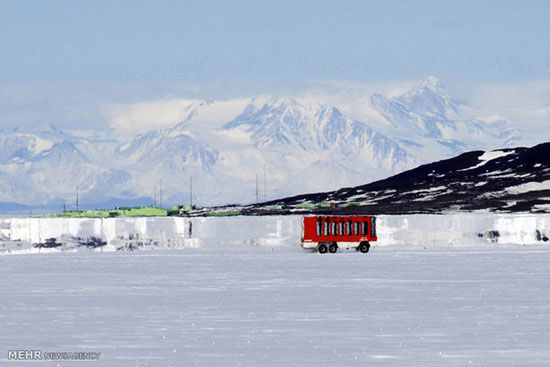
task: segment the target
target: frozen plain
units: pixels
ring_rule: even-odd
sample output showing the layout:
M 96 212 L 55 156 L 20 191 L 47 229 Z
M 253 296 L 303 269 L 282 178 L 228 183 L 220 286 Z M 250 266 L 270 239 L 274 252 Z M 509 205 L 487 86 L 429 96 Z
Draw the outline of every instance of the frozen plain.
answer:
M 536 244 L 527 238 L 532 229 L 523 228 L 524 244 L 495 242 L 465 235 L 461 239 L 451 224 L 445 230 L 453 240 L 444 240 L 440 231 L 427 231 L 422 242 L 414 222 L 424 222 L 427 229 L 442 226 L 434 223 L 443 218 L 406 218 L 409 229 L 405 228 L 404 218 L 380 218 L 379 232 L 390 232 L 391 222 L 400 223 L 403 231 L 393 231 L 392 239 L 407 233 L 411 240 L 373 248 L 368 255 L 344 251 L 330 256 L 300 251 L 293 238 L 282 235 L 236 243 L 212 240 L 223 237 L 220 232 L 197 247 L 169 250 L 100 253 L 89 251 L 0 256 L 0 327 L 0 364 L 68 366 L 83 365 L 120 366 L 229 366 L 233 365 L 316 366 L 380 365 L 385 366 L 503 366 L 550 365 L 550 269 L 550 246 L 543 242 Z M 99 361 L 18 362 L 6 360 L 9 349 L 36 349 L 46 352 L 101 352 Z M 524 215 L 519 219 L 501 218 L 514 233 L 531 223 L 544 227 L 548 220 Z M 478 224 L 490 220 L 482 216 L 466 216 L 458 221 L 461 227 L 467 220 Z

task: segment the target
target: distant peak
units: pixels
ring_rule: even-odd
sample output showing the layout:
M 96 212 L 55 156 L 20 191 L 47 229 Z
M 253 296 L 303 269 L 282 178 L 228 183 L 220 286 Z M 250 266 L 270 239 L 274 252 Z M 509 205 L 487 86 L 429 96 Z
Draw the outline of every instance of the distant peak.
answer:
M 276 106 L 293 106 L 300 105 L 299 101 L 296 98 L 292 97 L 284 96 L 286 97 L 272 97 L 272 98 L 268 100 L 266 104 Z
M 412 88 L 401 96 L 406 97 L 411 97 L 421 95 L 437 95 L 444 98 L 450 98 L 446 90 L 446 86 L 441 80 L 434 76 L 431 75 L 421 80 Z
M 78 150 L 71 141 L 65 139 L 65 140 L 62 141 L 58 143 L 55 143 L 50 150 L 61 150 L 61 149 L 65 150 L 69 149 L 73 151 L 77 151 Z
M 57 131 L 56 132 L 60 130 L 53 124 L 52 123 L 48 123 L 48 127 L 53 131 Z
M 442 81 L 436 77 L 432 75 L 430 75 L 420 81 L 419 86 L 421 88 L 426 87 L 433 90 L 438 90 L 444 88 L 444 85 Z

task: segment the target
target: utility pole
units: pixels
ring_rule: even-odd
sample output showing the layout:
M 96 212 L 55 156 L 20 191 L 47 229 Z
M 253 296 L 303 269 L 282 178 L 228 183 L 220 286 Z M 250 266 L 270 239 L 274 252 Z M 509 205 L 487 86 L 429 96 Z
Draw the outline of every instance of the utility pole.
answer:
M 79 208 L 79 187 L 77 184 L 76 189 L 76 209 L 78 212 Z
M 156 197 L 156 183 L 154 186 L 154 196 L 153 207 L 156 207 L 157 206 Z
M 190 184 L 189 193 L 189 204 L 192 208 L 192 178 L 190 175 L 189 180 L 189 186 Z
M 267 182 L 265 172 L 265 162 L 264 164 L 264 204 L 267 200 Z
M 163 204 L 162 189 L 162 177 L 160 180 L 160 207 L 161 209 Z
M 260 203 L 259 202 L 259 181 L 258 174 L 256 174 L 256 192 L 255 190 L 256 196 L 256 204 Z

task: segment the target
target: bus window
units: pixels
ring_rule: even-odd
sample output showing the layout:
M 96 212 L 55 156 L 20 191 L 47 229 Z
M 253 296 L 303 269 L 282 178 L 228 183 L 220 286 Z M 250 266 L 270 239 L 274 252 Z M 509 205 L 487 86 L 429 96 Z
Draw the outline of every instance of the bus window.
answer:
M 371 234 L 374 238 L 376 235 L 376 219 L 375 217 L 371 217 Z
M 337 223 L 335 222 L 330 223 L 332 224 L 332 235 L 337 235 Z
M 368 223 L 369 222 L 365 221 L 362 223 L 363 229 L 362 234 L 364 235 L 368 235 Z
M 355 235 L 359 235 L 360 233 L 360 226 L 359 222 L 354 222 L 354 233 Z
M 327 236 L 329 235 L 329 224 L 328 220 L 325 220 L 324 225 L 324 235 Z
M 345 222 L 341 221 L 339 223 L 339 235 L 343 235 L 345 234 L 344 231 L 344 223 Z
M 321 218 L 317 218 L 317 228 L 316 226 L 317 231 L 315 232 L 317 232 L 317 236 L 320 236 L 322 232 L 322 220 Z
M 351 222 L 350 221 L 346 221 L 346 233 L 347 235 L 351 235 L 352 233 L 351 228 L 352 230 L 351 226 Z

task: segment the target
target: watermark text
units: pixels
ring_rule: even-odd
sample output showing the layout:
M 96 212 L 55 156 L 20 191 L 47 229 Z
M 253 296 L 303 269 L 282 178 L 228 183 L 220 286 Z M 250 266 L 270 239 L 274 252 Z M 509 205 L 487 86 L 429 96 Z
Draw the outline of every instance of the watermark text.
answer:
M 17 349 L 15 350 L 8 350 L 8 360 L 98 360 L 101 353 L 97 352 L 55 352 L 36 350 Z

